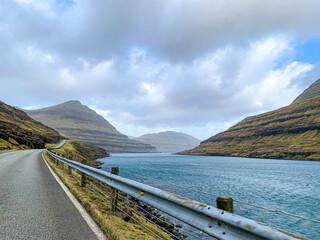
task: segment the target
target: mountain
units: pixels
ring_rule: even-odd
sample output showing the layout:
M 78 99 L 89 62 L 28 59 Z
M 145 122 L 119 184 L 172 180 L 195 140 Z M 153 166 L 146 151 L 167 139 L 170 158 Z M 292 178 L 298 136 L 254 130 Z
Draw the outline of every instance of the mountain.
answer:
M 158 151 L 163 152 L 176 152 L 181 151 L 192 148 L 199 145 L 200 144 L 200 140 L 189 135 L 179 132 L 169 131 L 165 131 L 167 132 L 162 132 L 158 133 L 150 134 L 143 135 L 135 139 L 148 144 L 150 144 L 156 147 Z
M 312 85 L 298 97 L 296 101 L 290 105 L 277 110 L 246 118 L 227 130 L 212 137 L 204 141 L 196 148 L 178 153 L 180 154 L 203 155 L 230 156 L 258 158 L 290 159 L 311 160 L 320 160 L 320 96 L 316 96 L 311 98 L 315 92 L 314 87 L 318 85 L 319 81 Z
M 0 101 L 0 150 L 20 149 L 37 148 L 44 148 L 46 143 L 56 143 L 63 138 L 58 132 L 29 117 L 26 113 L 16 108 L 10 106 Z
M 38 110 L 26 110 L 27 114 L 33 118 L 53 128 L 63 135 L 69 138 L 82 141 L 94 145 L 102 147 L 109 152 L 156 152 L 156 148 L 150 145 L 137 141 L 129 139 L 127 136 L 120 133 L 108 121 L 91 109 L 83 105 L 78 101 L 69 101 L 58 105 Z
M 293 105 L 295 103 L 301 102 L 305 100 L 310 99 L 317 96 L 320 96 L 320 79 L 316 81 L 311 85 L 301 94 L 293 101 Z

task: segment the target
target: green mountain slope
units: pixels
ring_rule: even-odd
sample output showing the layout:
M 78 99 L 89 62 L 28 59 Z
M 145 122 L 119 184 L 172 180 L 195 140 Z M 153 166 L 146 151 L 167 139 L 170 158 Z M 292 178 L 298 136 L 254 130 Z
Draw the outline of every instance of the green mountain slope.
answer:
M 26 111 L 29 116 L 57 130 L 58 132 L 67 137 L 85 142 L 94 145 L 102 147 L 109 152 L 156 152 L 155 147 L 141 142 L 129 139 L 127 136 L 120 133 L 106 120 L 101 116 L 91 109 L 83 105 L 78 101 L 70 101 L 54 106 L 38 110 L 30 110 Z
M 163 132 L 151 134 L 146 134 L 141 136 L 135 139 L 142 142 L 150 144 L 156 147 L 158 151 L 163 152 L 176 152 L 186 150 L 197 146 L 200 144 L 200 140 L 193 137 L 189 135 L 179 132 L 169 131 L 165 131 L 167 132 Z
M 293 105 L 295 103 L 301 102 L 305 100 L 310 99 L 315 97 L 320 96 L 320 79 L 316 81 L 311 85 L 301 94 L 293 101 Z
M 292 104 L 274 111 L 246 118 L 226 131 L 218 134 L 204 141 L 196 148 L 182 152 L 180 154 L 203 155 L 231 156 L 259 158 L 291 159 L 310 160 L 320 160 L 320 96 L 316 97 Z
M 63 137 L 56 131 L 31 118 L 24 112 L 20 110 L 10 106 L 0 101 L 0 150 L 20 149 L 37 148 L 44 148 L 46 143 L 56 143 L 60 141 Z

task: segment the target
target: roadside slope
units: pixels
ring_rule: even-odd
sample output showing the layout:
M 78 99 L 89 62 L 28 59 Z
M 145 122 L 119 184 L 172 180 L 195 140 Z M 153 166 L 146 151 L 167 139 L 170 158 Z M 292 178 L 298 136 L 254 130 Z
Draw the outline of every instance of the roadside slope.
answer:
M 68 140 L 62 147 L 58 148 L 52 148 L 51 151 L 62 156 L 75 161 L 81 162 L 85 160 L 87 165 L 95 167 L 98 167 L 102 163 L 95 159 L 109 157 L 109 155 L 106 151 L 106 150 L 100 147 L 95 146 L 76 140 Z

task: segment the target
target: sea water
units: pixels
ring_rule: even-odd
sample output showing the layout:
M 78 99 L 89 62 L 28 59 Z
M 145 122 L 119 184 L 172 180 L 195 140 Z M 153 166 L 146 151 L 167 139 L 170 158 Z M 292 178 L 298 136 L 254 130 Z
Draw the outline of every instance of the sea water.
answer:
M 112 166 L 120 167 L 120 175 L 159 188 L 209 205 L 216 206 L 216 200 L 214 196 L 207 195 L 137 176 L 138 175 L 171 183 L 221 196 L 229 196 L 234 199 L 265 207 L 270 209 L 283 211 L 313 219 L 320 220 L 320 162 L 283 160 L 255 159 L 231 157 L 197 156 L 174 155 L 169 153 L 147 153 L 143 154 L 112 154 L 110 158 L 98 159 L 103 162 L 102 169 L 109 172 Z M 298 235 L 312 239 L 320 239 L 320 224 L 292 217 L 278 213 L 271 213 L 267 211 L 234 202 L 234 213 Z

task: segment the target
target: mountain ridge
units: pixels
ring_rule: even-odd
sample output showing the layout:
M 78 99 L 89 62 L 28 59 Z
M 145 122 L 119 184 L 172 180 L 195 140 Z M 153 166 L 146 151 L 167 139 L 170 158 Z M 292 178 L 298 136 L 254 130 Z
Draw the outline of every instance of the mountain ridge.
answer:
M 56 130 L 61 134 L 72 139 L 79 140 L 94 145 L 102 147 L 111 153 L 118 152 L 156 152 L 155 147 L 145 144 L 141 142 L 129 139 L 127 136 L 121 133 L 104 118 L 93 110 L 76 100 L 71 100 L 60 104 L 36 110 L 26 110 L 27 114 L 37 120 L 51 127 Z
M 257 115 L 248 117 L 244 119 L 227 130 L 211 137 L 204 141 L 197 147 L 186 151 L 180 152 L 177 154 L 198 155 L 232 156 L 237 157 L 263 158 L 305 160 L 320 160 L 320 91 L 318 96 L 313 97 L 305 92 L 315 92 L 314 89 L 306 89 L 292 104 L 278 109 Z M 320 88 L 320 82 L 318 79 L 317 84 L 308 87 L 313 88 L 319 84 Z

